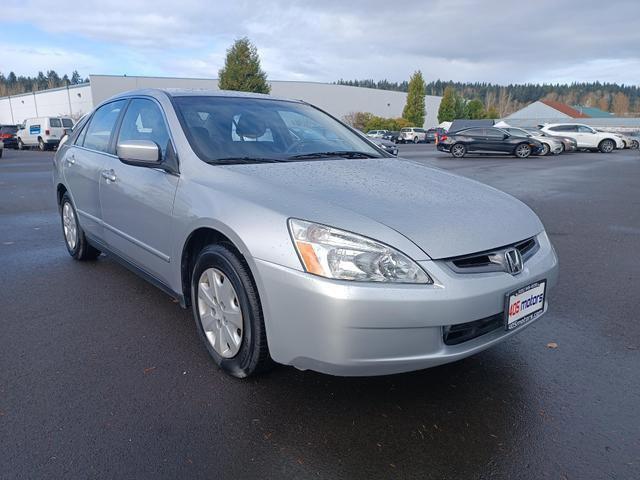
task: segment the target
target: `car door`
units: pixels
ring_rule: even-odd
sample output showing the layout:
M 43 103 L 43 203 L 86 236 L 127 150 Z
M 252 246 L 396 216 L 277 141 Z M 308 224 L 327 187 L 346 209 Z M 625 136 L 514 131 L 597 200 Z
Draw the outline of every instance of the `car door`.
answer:
M 577 134 L 577 138 L 578 146 L 582 148 L 597 148 L 598 144 L 598 137 L 591 128 L 581 125 L 576 125 Z
M 497 152 L 505 153 L 509 153 L 513 150 L 513 146 L 505 139 L 505 132 L 496 128 L 485 128 L 484 131 L 486 148 L 490 151 Z
M 76 139 L 75 143 L 66 150 L 61 165 L 66 185 L 74 203 L 83 230 L 90 236 L 102 240 L 103 229 L 99 195 L 100 176 L 106 160 L 110 155 L 108 150 L 112 134 L 119 116 L 126 103 L 125 99 L 106 104 L 97 109 L 90 120 L 84 127 Z
M 462 138 L 462 142 L 466 145 L 468 151 L 487 151 L 487 139 L 485 134 L 484 129 L 478 128 L 471 128 L 463 131 L 458 134 Z
M 578 129 L 576 125 L 560 125 L 562 126 L 552 127 L 549 130 L 553 133 L 564 135 L 574 139 L 577 142 L 578 148 L 586 148 L 584 136 L 578 132 Z
M 101 178 L 100 197 L 107 246 L 121 256 L 161 281 L 168 281 L 171 258 L 173 203 L 179 179 L 177 175 L 169 173 L 162 169 L 150 166 L 134 166 L 123 163 L 117 156 L 112 156 L 105 163 Z M 118 143 L 134 140 L 147 140 L 155 142 L 160 149 L 161 158 L 165 158 L 169 149 L 174 152 L 165 118 L 160 106 L 155 100 L 148 98 L 134 98 L 130 102 L 123 116 L 117 139 L 114 143 L 116 155 Z

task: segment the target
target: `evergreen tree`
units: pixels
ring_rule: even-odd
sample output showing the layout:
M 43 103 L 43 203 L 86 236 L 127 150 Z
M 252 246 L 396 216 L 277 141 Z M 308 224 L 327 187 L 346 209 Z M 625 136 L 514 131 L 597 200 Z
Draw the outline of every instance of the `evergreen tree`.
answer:
M 415 126 L 420 127 L 424 126 L 425 116 L 425 83 L 421 72 L 419 69 L 410 77 L 406 102 L 403 112 L 402 117 Z
M 219 72 L 219 89 L 242 91 L 268 94 L 270 91 L 270 87 L 267 82 L 267 77 L 265 72 L 261 68 L 260 61 L 256 47 L 250 41 L 247 37 L 236 40 L 227 53 L 224 66 Z
M 82 79 L 80 75 L 77 70 L 75 70 L 72 72 L 71 79 L 71 84 L 75 85 L 81 83 L 82 83 Z
M 478 99 L 473 99 L 467 103 L 466 108 L 466 117 L 470 119 L 481 119 L 485 117 L 484 104 Z
M 452 121 L 455 119 L 456 109 L 456 98 L 457 96 L 455 90 L 451 87 L 446 87 L 443 94 L 438 113 L 438 122 L 440 123 L 444 121 Z

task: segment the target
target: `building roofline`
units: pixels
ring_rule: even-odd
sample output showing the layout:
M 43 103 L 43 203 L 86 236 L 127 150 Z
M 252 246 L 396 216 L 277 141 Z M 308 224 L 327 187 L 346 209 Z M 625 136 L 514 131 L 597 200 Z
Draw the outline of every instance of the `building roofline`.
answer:
M 42 90 L 38 90 L 27 92 L 0 97 L 0 100 L 12 98 L 16 98 L 20 97 L 36 95 L 47 92 L 52 92 L 66 90 L 70 90 L 83 87 L 89 86 L 90 85 L 89 81 L 84 83 L 65 86 Z

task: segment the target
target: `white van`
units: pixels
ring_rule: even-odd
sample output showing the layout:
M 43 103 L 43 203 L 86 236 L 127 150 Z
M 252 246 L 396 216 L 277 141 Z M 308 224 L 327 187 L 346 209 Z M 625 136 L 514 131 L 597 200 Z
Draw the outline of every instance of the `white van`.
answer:
M 67 117 L 39 117 L 27 119 L 20 127 L 16 135 L 19 149 L 36 146 L 41 150 L 54 147 L 58 145 L 66 130 L 71 130 L 74 124 L 72 119 Z

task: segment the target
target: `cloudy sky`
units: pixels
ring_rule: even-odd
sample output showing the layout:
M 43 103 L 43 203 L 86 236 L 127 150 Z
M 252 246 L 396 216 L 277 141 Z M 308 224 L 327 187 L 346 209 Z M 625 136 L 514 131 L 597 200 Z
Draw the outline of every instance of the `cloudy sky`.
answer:
M 224 1 L 207 0 L 151 1 L 127 0 L 3 0 L 0 34 L 0 73 L 34 74 L 51 68 L 63 74 L 76 69 L 85 76 L 91 73 L 199 77 L 216 77 L 227 49 L 235 38 L 247 35 L 258 47 L 264 69 L 271 79 L 325 81 L 359 78 L 405 80 L 415 69 L 421 69 L 427 80 L 443 79 L 500 82 L 567 82 L 596 80 L 640 84 L 640 13 L 637 0 L 581 1 L 545 0 L 447 0 L 443 1 L 313 0 Z

